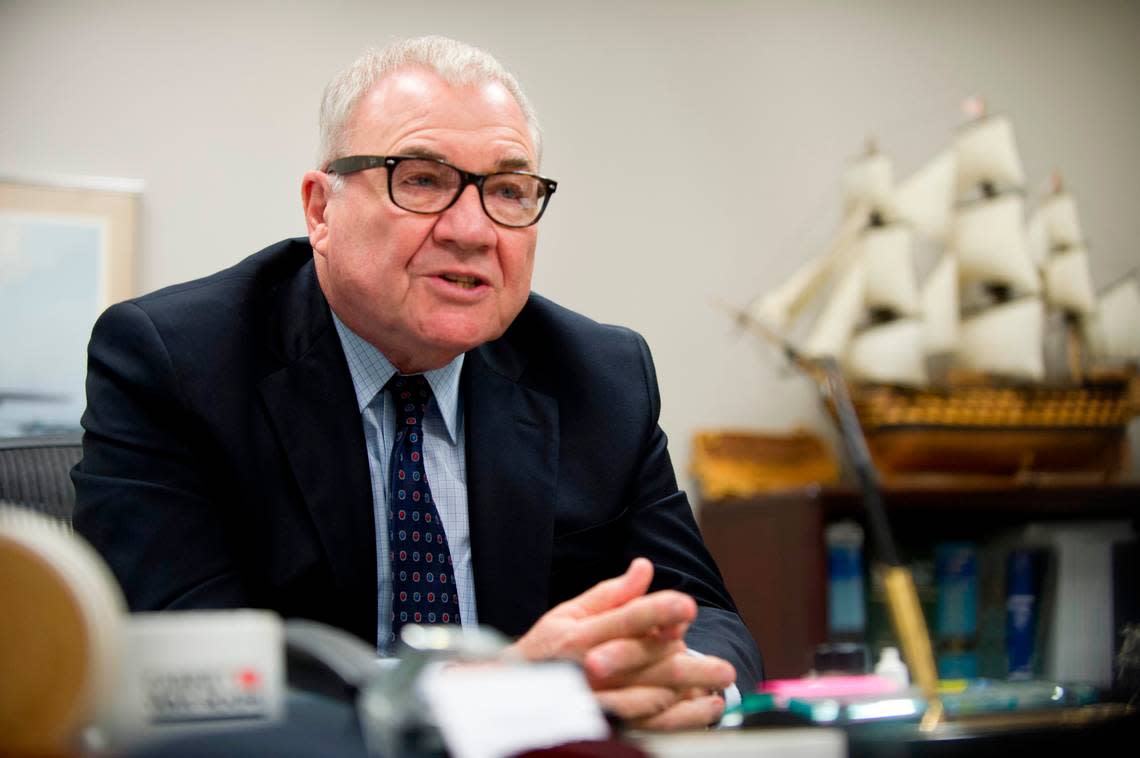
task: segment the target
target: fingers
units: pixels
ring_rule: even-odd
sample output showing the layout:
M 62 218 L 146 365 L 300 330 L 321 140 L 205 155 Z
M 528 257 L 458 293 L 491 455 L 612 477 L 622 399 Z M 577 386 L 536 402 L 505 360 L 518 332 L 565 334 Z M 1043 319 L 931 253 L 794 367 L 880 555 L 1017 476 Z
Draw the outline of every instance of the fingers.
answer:
M 631 687 L 619 689 L 595 692 L 595 696 L 602 708 L 628 722 L 639 722 L 666 712 L 680 700 L 680 693 L 665 687 Z
M 592 686 L 602 686 L 605 682 L 614 680 L 647 667 L 673 654 L 684 650 L 684 643 L 677 640 L 666 640 L 649 637 L 613 640 L 600 644 L 589 651 L 583 661 L 583 666 Z
M 635 558 L 623 575 L 601 582 L 585 592 L 561 605 L 555 611 L 565 609 L 574 613 L 575 617 L 590 616 L 619 607 L 632 600 L 645 594 L 649 587 L 653 576 L 653 564 L 645 558 Z
M 660 639 L 678 639 L 697 615 L 697 605 L 691 597 L 675 591 L 665 590 L 634 599 L 621 606 L 582 620 L 576 630 L 576 647 L 582 653 L 604 642 L 623 638 L 652 637 Z M 680 633 L 672 627 L 681 626 Z
M 557 606 L 545 614 L 511 648 L 511 652 L 529 660 L 568 658 L 581 661 L 591 648 L 613 639 L 642 637 L 664 642 L 681 640 L 689 625 L 696 616 L 696 603 L 688 596 L 675 591 L 661 591 L 646 596 L 653 574 L 653 564 L 644 558 L 635 558 L 623 575 L 602 582 L 578 596 Z
M 584 662 L 588 679 L 593 688 L 606 689 L 630 686 L 649 686 L 666 687 L 681 691 L 720 692 L 735 681 L 736 673 L 734 667 L 724 660 L 711 656 L 697 656 L 688 652 L 681 643 L 658 645 L 639 640 L 618 640 L 597 647 L 588 654 Z
M 702 697 L 678 701 L 658 714 L 634 720 L 631 726 L 642 729 L 653 730 L 675 730 L 703 728 L 719 721 L 723 713 L 725 704 L 723 698 L 718 695 L 708 695 Z
M 718 694 L 700 694 L 689 699 L 677 691 L 666 687 L 636 686 L 594 693 L 602 708 L 626 721 L 633 728 L 652 730 L 674 730 L 702 728 L 718 722 L 723 713 L 725 705 L 723 697 Z
M 661 640 L 678 640 L 696 615 L 696 603 L 688 596 L 675 591 L 661 591 L 650 595 L 638 597 L 622 606 L 593 616 L 574 618 L 562 612 L 561 605 L 541 617 L 529 631 L 512 646 L 512 650 L 528 660 L 564 658 L 582 661 L 590 650 L 600 644 L 614 639 L 644 637 Z
M 656 627 L 655 629 L 651 630 L 650 635 L 655 639 L 663 641 L 678 641 L 683 640 L 684 635 L 690 626 L 691 620 L 684 621 L 686 622 Z

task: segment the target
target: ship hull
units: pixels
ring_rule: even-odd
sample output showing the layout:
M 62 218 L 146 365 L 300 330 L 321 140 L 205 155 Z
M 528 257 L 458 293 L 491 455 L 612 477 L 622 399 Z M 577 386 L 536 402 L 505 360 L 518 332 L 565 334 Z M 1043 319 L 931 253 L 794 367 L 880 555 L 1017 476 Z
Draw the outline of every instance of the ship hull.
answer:
M 1065 387 L 964 386 L 940 391 L 919 391 L 866 383 L 852 387 L 853 401 L 878 470 L 885 475 L 931 472 L 965 474 L 1013 475 L 1041 472 L 1084 472 L 1111 477 L 1126 469 L 1128 460 L 1127 425 L 1135 411 L 1128 381 Z

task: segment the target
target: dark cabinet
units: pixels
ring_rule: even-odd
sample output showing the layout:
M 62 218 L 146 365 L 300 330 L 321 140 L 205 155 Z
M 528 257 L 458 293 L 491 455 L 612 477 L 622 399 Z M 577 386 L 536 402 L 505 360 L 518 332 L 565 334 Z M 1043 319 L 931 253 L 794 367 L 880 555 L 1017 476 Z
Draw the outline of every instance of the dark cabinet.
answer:
M 764 655 L 767 675 L 771 678 L 802 676 L 810 667 L 815 646 L 827 640 L 826 560 L 823 530 L 827 523 L 844 517 L 863 521 L 861 501 L 856 490 L 845 486 L 810 486 L 799 489 L 705 502 L 699 512 L 699 523 L 707 545 L 717 561 L 741 613 Z M 981 541 L 1029 522 L 1107 519 L 1140 519 L 1140 482 L 1085 483 L 1045 480 L 1015 481 L 942 477 L 892 481 L 884 490 L 884 502 L 904 561 L 910 549 L 928 545 L 934 540 L 968 539 Z

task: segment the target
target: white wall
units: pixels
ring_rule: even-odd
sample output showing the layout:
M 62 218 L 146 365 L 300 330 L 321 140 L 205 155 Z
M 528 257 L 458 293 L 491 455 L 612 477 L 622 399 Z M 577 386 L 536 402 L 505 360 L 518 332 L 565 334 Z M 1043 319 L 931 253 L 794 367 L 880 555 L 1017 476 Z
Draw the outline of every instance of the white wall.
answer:
M 741 304 L 780 281 L 823 244 L 837 219 L 839 169 L 873 132 L 904 176 L 942 144 L 959 121 L 958 102 L 976 92 L 1014 120 L 1027 172 L 1035 184 L 1059 166 L 1078 195 L 1100 286 L 1140 263 L 1136 182 L 1140 174 L 1140 44 L 1140 4 L 1133 2 L 766 2 L 679 0 L 668 2 L 212 2 L 40 2 L 4 0 L 0 4 L 0 174 L 50 173 L 138 178 L 146 183 L 138 288 L 147 290 L 214 271 L 282 237 L 303 234 L 298 182 L 315 155 L 317 103 L 325 81 L 364 48 L 400 36 L 442 32 L 487 47 L 517 73 L 537 106 L 547 137 L 543 171 L 561 182 L 540 234 L 535 289 L 600 320 L 622 323 L 642 331 L 655 353 L 675 462 L 683 479 L 693 430 L 706 427 L 824 428 L 813 389 L 804 379 L 787 375 L 755 339 L 735 332 L 712 298 Z

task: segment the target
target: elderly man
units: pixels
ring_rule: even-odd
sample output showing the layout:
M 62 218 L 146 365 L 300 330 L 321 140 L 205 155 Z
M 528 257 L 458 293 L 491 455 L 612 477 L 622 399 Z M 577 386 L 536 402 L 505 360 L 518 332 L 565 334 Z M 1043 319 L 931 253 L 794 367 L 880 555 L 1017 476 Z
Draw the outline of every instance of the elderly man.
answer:
M 750 688 L 760 675 L 759 656 L 696 529 L 685 495 L 678 491 L 658 418 L 659 396 L 648 348 L 637 334 L 571 313 L 529 291 L 539 222 L 557 186 L 538 174 L 541 141 L 537 121 L 516 80 L 486 53 L 451 40 L 424 37 L 365 55 L 329 85 L 322 104 L 322 169 L 305 174 L 301 192 L 309 239 L 282 241 L 217 274 L 114 306 L 99 319 L 90 343 L 83 461 L 76 467 L 76 529 L 103 552 L 135 609 L 262 607 L 339 626 L 385 649 L 405 623 L 487 624 L 517 638 L 515 645 L 529 659 L 568 657 L 581 661 L 603 706 L 643 727 L 674 728 L 712 723 L 721 713 L 725 687 Z

